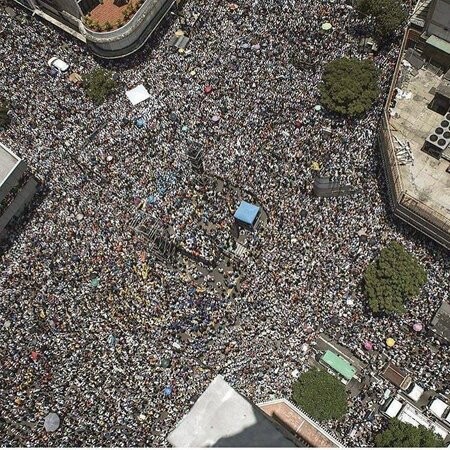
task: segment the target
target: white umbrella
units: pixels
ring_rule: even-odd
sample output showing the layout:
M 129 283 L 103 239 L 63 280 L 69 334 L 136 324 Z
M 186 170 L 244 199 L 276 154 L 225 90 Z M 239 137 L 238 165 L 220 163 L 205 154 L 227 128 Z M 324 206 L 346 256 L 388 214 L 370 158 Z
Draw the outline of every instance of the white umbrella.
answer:
M 50 413 L 45 417 L 44 422 L 44 427 L 47 432 L 53 432 L 55 431 L 59 428 L 60 424 L 60 420 L 59 416 L 55 413 Z
M 331 29 L 332 27 L 331 23 L 327 22 L 326 22 L 324 23 L 323 23 L 321 28 L 323 29 L 321 30 L 327 31 Z
M 6 6 L 5 9 L 6 13 L 11 17 L 13 18 L 17 16 L 17 14 L 14 9 L 8 6 Z

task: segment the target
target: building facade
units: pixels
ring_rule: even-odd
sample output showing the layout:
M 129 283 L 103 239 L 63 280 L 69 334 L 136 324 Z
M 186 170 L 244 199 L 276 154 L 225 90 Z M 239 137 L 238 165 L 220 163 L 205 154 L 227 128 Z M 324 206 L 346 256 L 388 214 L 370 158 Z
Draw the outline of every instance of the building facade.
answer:
M 410 45 L 416 49 L 425 61 L 439 67 L 445 72 L 450 69 L 450 0 L 420 0 L 417 4 L 410 23 Z
M 446 81 L 447 72 L 450 68 L 450 36 L 448 28 L 450 27 L 450 0 L 423 0 L 418 3 L 405 33 L 391 86 L 379 126 L 378 143 L 385 171 L 390 203 L 395 216 L 423 233 L 446 248 L 450 250 L 450 211 L 448 198 L 445 194 L 445 186 L 449 182 L 444 170 L 449 166 L 446 160 L 437 161 L 431 156 L 426 160 L 421 149 L 425 141 L 421 142 L 422 137 L 432 131 L 432 126 L 422 132 L 422 136 L 413 136 L 411 131 L 420 124 L 411 125 L 409 118 L 401 115 L 405 113 L 395 104 L 401 102 L 397 93 L 411 91 L 411 80 L 426 69 L 435 79 L 436 85 Z M 415 147 L 412 153 L 415 158 L 411 167 L 399 161 L 399 155 L 404 149 L 399 150 L 398 127 L 405 125 L 403 132 L 411 137 L 406 144 Z M 415 182 L 423 180 L 417 173 L 419 164 L 422 164 L 423 173 L 434 171 L 429 178 L 431 183 L 434 176 L 441 179 L 442 195 L 435 194 L 433 188 L 425 183 L 418 189 Z M 434 112 L 429 109 L 431 103 L 426 103 L 424 97 L 420 116 L 416 113 L 416 117 L 426 117 L 434 114 L 437 119 L 444 120 L 447 111 Z M 407 67 L 402 63 L 406 60 L 412 62 L 412 66 Z M 408 53 L 414 57 L 408 60 Z M 427 200 L 434 195 L 434 201 Z
M 101 58 L 110 59 L 122 58 L 133 53 L 143 46 L 176 2 L 176 0 L 14 0 L 18 3 L 30 10 L 36 15 L 58 27 L 86 44 L 93 53 Z
M 0 143 L 0 234 L 2 234 L 7 226 L 13 218 L 18 217 L 29 203 L 36 192 L 37 186 L 37 182 L 30 174 L 28 170 L 27 165 L 24 161 L 5 146 Z

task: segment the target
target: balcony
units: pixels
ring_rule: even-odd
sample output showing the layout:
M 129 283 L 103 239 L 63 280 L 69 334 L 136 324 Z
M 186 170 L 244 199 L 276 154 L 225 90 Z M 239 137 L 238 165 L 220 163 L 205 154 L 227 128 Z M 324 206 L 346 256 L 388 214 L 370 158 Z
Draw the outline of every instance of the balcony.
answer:
M 138 50 L 145 43 L 174 4 L 176 0 L 130 0 L 123 4 L 114 4 L 114 0 L 103 0 L 102 4 L 96 4 L 84 17 L 81 27 L 89 48 L 98 56 L 108 59 L 124 57 Z

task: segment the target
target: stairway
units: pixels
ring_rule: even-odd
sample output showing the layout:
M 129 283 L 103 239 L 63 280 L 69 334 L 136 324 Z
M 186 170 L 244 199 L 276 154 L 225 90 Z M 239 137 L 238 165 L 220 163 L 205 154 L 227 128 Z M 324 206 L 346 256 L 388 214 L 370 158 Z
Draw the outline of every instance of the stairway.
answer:
M 234 252 L 235 256 L 236 256 L 241 259 L 243 259 L 246 255 L 248 251 L 244 246 L 239 243 L 237 243 L 237 246 Z

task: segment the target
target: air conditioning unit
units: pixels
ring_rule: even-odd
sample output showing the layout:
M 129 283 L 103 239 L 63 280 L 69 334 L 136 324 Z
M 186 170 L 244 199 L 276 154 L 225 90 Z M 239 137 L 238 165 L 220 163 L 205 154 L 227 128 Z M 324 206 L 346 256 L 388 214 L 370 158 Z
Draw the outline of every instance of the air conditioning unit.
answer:
M 447 112 L 440 124 L 434 129 L 426 139 L 422 150 L 426 152 L 439 159 L 444 151 L 445 151 L 450 144 L 450 112 Z

